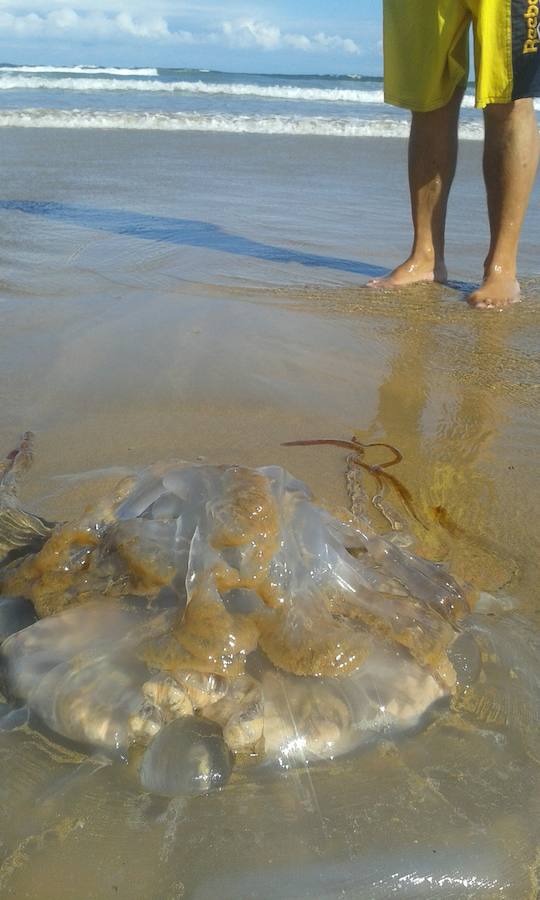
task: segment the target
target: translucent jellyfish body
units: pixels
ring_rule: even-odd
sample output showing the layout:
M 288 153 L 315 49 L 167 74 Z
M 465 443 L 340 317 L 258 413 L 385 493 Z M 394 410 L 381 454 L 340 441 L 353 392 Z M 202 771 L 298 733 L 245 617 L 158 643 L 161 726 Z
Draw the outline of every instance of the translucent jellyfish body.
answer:
M 76 521 L 55 528 L 39 551 L 19 558 L 0 571 L 1 593 L 31 601 L 41 620 L 6 638 L 1 649 L 7 689 L 50 729 L 68 739 L 125 755 L 132 744 L 146 746 L 141 769 L 143 784 L 164 794 L 222 786 L 230 774 L 229 757 L 284 766 L 332 758 L 351 752 L 374 737 L 416 727 L 436 704 L 450 697 L 456 686 L 456 674 L 448 655 L 467 607 L 461 592 L 443 568 L 405 552 L 349 515 L 341 520 L 315 504 L 307 487 L 282 469 L 173 464 L 155 466 L 120 484 L 115 492 Z

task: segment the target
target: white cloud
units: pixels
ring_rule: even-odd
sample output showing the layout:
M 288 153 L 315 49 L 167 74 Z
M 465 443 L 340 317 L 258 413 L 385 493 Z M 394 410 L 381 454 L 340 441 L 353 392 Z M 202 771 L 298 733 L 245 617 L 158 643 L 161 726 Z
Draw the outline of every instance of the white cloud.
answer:
M 121 12 L 115 18 L 116 23 L 121 30 L 136 37 L 156 39 L 170 36 L 168 25 L 166 21 L 163 17 L 158 16 L 145 20 L 134 20 L 132 16 L 126 12 Z
M 79 13 L 72 9 L 63 8 L 41 15 L 34 13 L 17 15 L 7 12 L 0 12 L 0 30 L 6 35 L 10 33 L 20 37 L 32 37 L 41 35 L 45 37 L 61 37 L 65 35 L 73 35 L 86 38 L 99 38 L 116 37 L 122 34 L 126 34 L 142 38 L 158 39 L 171 36 L 166 20 L 158 16 L 135 19 L 128 13 L 123 12 L 113 16 L 108 16 L 103 13 Z
M 19 37 L 31 37 L 35 36 L 54 37 L 71 36 L 86 39 L 115 39 L 128 36 L 139 39 L 159 41 L 172 39 L 185 42 L 191 42 L 194 36 L 188 31 L 171 32 L 166 20 L 162 16 L 133 17 L 130 13 L 120 12 L 113 15 L 107 15 L 101 12 L 80 13 L 70 8 L 63 8 L 44 15 L 34 13 L 17 15 L 7 12 L 0 12 L 0 29 L 4 36 L 10 33 Z
M 256 48 L 268 51 L 289 48 L 305 52 L 334 52 L 356 55 L 360 53 L 360 48 L 352 39 L 320 32 L 311 36 L 303 34 L 283 31 L 275 24 L 247 17 L 223 21 L 212 29 L 195 31 L 173 28 L 163 14 L 134 14 L 125 10 L 110 12 L 60 7 L 48 12 L 0 12 L 0 31 L 4 36 L 25 37 L 69 38 L 89 40 L 104 40 L 133 39 L 141 41 L 175 44 L 220 44 L 236 48 Z
M 227 21 L 222 24 L 222 32 L 229 45 L 237 47 L 258 47 L 268 51 L 284 47 L 291 47 L 298 50 L 310 52 L 332 50 L 349 54 L 360 54 L 360 47 L 350 38 L 345 39 L 337 35 L 327 35 L 321 32 L 311 37 L 303 34 L 283 32 L 276 26 L 245 17 L 234 22 Z
M 222 23 L 222 32 L 228 43 L 236 47 L 261 47 L 267 50 L 277 49 L 282 44 L 282 36 L 279 28 L 268 24 L 261 23 L 248 19 L 242 19 L 233 23 L 228 21 Z
M 211 16 L 221 18 L 231 14 L 231 9 L 242 0 L 232 0 L 228 2 L 216 3 L 211 0 L 152 0 L 151 6 L 153 14 L 167 18 L 182 17 L 193 15 Z M 76 0 L 75 9 L 78 14 L 94 14 L 103 13 L 107 15 L 113 15 L 124 11 L 136 16 L 148 14 L 150 5 L 149 0 L 122 0 L 122 2 L 112 3 L 108 0 Z M 64 9 L 66 5 L 66 0 L 6 0 L 0 0 L 0 7 L 14 14 L 26 14 L 30 11 L 43 17 L 47 16 L 51 11 Z M 234 9 L 234 14 L 240 14 L 241 10 Z M 240 8 L 245 11 L 245 4 Z
M 288 45 L 300 49 L 312 51 L 331 50 L 356 55 L 360 53 L 360 48 L 352 39 L 346 38 L 346 39 L 336 35 L 329 35 L 321 32 L 310 38 L 304 35 L 300 35 L 288 34 L 284 35 L 284 42 Z

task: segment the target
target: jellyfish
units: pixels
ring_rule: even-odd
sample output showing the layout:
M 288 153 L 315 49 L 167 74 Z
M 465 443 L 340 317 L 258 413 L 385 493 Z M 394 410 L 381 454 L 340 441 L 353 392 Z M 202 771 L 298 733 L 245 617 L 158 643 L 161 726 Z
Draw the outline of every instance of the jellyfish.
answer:
M 469 611 L 466 593 L 443 567 L 422 559 L 373 529 L 365 519 L 348 512 L 334 513 L 316 503 L 308 487 L 281 467 L 216 466 L 178 462 L 156 464 L 125 480 L 74 521 L 56 525 L 26 514 L 18 505 L 13 487 L 13 469 L 29 451 L 30 439 L 6 464 L 0 506 L 0 528 L 5 553 L 0 573 L 0 649 L 2 680 L 11 703 L 27 708 L 36 722 L 60 738 L 134 762 L 143 789 L 170 796 L 224 787 L 235 768 L 246 764 L 280 768 L 322 763 L 353 752 L 369 742 L 418 728 L 455 695 L 459 671 L 474 669 L 474 652 L 465 641 L 451 657 Z M 5 511 L 20 522 L 12 548 Z

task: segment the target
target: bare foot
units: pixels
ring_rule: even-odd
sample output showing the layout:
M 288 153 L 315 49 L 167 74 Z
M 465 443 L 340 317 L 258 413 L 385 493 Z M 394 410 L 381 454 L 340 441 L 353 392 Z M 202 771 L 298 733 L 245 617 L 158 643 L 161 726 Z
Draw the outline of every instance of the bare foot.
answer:
M 494 309 L 501 310 L 510 305 L 520 301 L 520 286 L 514 275 L 509 275 L 502 272 L 491 272 L 486 275 L 482 284 L 479 289 L 473 292 L 467 299 L 469 304 L 477 309 Z
M 447 279 L 447 271 L 444 264 L 439 264 L 434 268 L 431 260 L 422 259 L 420 262 L 413 257 L 409 257 L 405 262 L 396 268 L 386 276 L 373 279 L 367 283 L 366 287 L 378 289 L 397 288 L 419 283 L 431 283 L 435 282 L 446 283 Z

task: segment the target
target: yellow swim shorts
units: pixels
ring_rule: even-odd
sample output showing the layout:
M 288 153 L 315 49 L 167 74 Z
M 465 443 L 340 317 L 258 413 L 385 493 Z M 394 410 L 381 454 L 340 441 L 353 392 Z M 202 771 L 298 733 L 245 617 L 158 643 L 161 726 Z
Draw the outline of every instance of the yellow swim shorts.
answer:
M 540 95 L 540 53 L 539 0 L 384 0 L 385 99 L 388 103 L 417 111 L 431 111 L 447 104 L 458 87 L 466 85 L 469 71 L 469 31 L 472 22 L 474 33 L 477 107 Z

